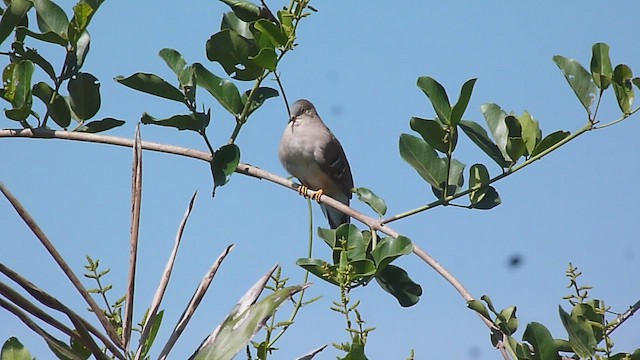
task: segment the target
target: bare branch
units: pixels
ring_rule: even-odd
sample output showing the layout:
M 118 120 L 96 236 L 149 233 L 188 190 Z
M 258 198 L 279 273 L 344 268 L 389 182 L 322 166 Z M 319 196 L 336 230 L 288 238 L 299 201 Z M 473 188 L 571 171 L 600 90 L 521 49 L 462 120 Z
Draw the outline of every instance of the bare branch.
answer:
M 182 333 L 203 298 L 217 271 L 222 262 L 234 247 L 234 245 L 229 245 L 225 250 L 218 258 L 203 278 L 179 320 L 161 352 L 157 359 L 165 360 L 177 340 Z
M 7 188 L 0 181 L 0 190 L 9 201 L 19 215 L 44 246 L 62 270 L 67 276 L 77 290 L 85 300 L 104 328 L 112 341 L 119 347 L 122 345 L 115 330 L 98 305 L 84 287 L 78 278 L 68 265 L 64 259 L 34 220 L 26 210 Z
M 141 333 L 138 348 L 135 356 L 135 360 L 138 360 L 142 354 L 143 347 L 149 335 L 149 333 L 153 325 L 169 281 L 175 262 L 178 250 L 186 224 L 194 205 L 197 196 L 197 192 L 193 194 L 193 195 L 189 203 L 188 208 L 184 215 L 179 227 L 174 246 L 166 265 L 159 285 L 158 286 L 150 307 L 148 313 L 148 315 Z
M 132 180 L 132 186 L 131 203 L 132 207 L 131 214 L 130 249 L 128 284 L 125 302 L 125 314 L 123 322 L 123 326 L 122 343 L 128 353 L 129 347 L 133 317 L 133 305 L 135 289 L 135 281 L 137 257 L 140 220 L 142 188 L 142 154 L 140 132 L 140 123 L 136 127 L 133 149 Z

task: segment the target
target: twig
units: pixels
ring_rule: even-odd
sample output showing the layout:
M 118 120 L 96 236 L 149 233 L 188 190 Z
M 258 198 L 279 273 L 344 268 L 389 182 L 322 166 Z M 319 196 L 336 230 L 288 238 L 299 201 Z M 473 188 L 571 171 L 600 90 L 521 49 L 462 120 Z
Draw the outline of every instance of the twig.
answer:
M 133 149 L 132 176 L 131 213 L 130 247 L 130 251 L 128 281 L 125 303 L 125 314 L 123 322 L 123 327 L 122 342 L 128 353 L 131 335 L 133 316 L 133 306 L 135 290 L 135 281 L 137 258 L 140 220 L 142 188 L 142 154 L 140 132 L 140 124 L 137 124 L 135 134 Z
M 633 316 L 639 309 L 640 311 L 640 300 L 639 300 L 625 312 L 617 317 L 617 321 L 614 325 L 607 329 L 606 333 L 609 335 L 614 331 L 627 320 Z
M 205 294 L 217 271 L 222 262 L 234 247 L 234 245 L 229 245 L 218 258 L 203 278 L 179 320 L 157 359 L 165 360 L 177 340 L 184 330 Z
M 100 322 L 112 341 L 119 347 L 122 347 L 120 340 L 112 325 L 94 300 L 68 265 L 64 259 L 34 220 L 26 210 L 7 188 L 0 181 L 0 190 L 9 201 L 19 215 L 44 246 L 55 261 L 72 283 L 76 289 L 86 301 L 93 312 Z
M 179 226 L 174 246 L 166 265 L 164 271 L 148 312 L 148 316 L 143 327 L 140 337 L 139 344 L 134 360 L 138 360 L 142 354 L 143 348 L 156 317 L 165 292 L 168 285 L 175 262 L 178 250 L 186 224 L 194 205 L 197 196 L 197 192 L 192 196 L 187 209 Z
M 97 329 L 87 321 L 53 297 L 11 269 L 0 263 L 0 272 L 16 283 L 42 304 L 50 308 L 64 313 L 73 323 L 77 329 L 84 329 L 99 338 L 108 349 L 119 359 L 124 360 L 124 357 L 115 345 Z M 88 337 L 87 341 L 93 342 L 89 335 L 80 333 L 79 335 Z

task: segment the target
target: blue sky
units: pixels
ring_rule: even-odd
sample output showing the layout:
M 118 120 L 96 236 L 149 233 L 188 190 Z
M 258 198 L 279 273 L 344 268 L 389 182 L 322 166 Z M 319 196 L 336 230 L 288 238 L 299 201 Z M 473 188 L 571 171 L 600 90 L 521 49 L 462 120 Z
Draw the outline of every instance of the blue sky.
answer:
M 387 2 L 311 2 L 319 10 L 300 24 L 297 48 L 279 65 L 288 99 L 306 98 L 314 102 L 321 117 L 340 139 L 350 162 L 356 185 L 368 187 L 387 200 L 390 216 L 435 200 L 428 185 L 398 155 L 398 136 L 409 132 L 410 116 L 434 117 L 432 106 L 414 83 L 419 76 L 432 76 L 442 83 L 454 100 L 466 79 L 479 78 L 464 118 L 483 123 L 479 105 L 493 101 L 509 112 L 529 111 L 540 123 L 544 135 L 559 130 L 577 131 L 586 121 L 585 112 L 551 59 L 556 54 L 574 58 L 588 67 L 593 42 L 608 42 L 613 64 L 625 63 L 640 73 L 640 50 L 636 43 L 638 2 L 546 1 L 404 2 L 394 8 Z M 640 174 L 637 164 L 638 116 L 613 127 L 588 133 L 543 160 L 495 185 L 504 203 L 489 212 L 441 207 L 390 225 L 426 250 L 447 268 L 477 297 L 487 293 L 499 309 L 517 304 L 522 333 L 528 321 L 545 323 L 555 337 L 567 338 L 558 317 L 558 305 L 569 292 L 564 274 L 570 261 L 583 272 L 582 282 L 594 286 L 592 296 L 606 300 L 614 311 L 623 311 L 638 300 L 639 223 L 640 195 L 634 185 Z M 187 358 L 205 336 L 214 329 L 243 293 L 274 264 L 280 264 L 293 285 L 302 281 L 304 273 L 294 262 L 307 254 L 307 203 L 294 192 L 238 174 L 211 199 L 210 169 L 203 162 L 145 152 L 140 257 L 136 303 L 137 321 L 149 304 L 191 193 L 200 191 L 165 302 L 165 325 L 157 341 L 162 344 L 205 271 L 230 242 L 237 246 L 222 267 L 194 319 L 172 353 L 172 358 Z M 0 179 L 25 205 L 78 274 L 82 272 L 86 253 L 112 269 L 109 279 L 114 285 L 112 300 L 124 293 L 128 255 L 131 151 L 121 148 L 56 140 L 0 139 Z M 91 24 L 92 47 L 83 69 L 101 80 L 102 106 L 97 118 L 111 116 L 128 122 L 108 134 L 130 138 L 143 111 L 159 117 L 186 112 L 180 105 L 135 92 L 114 82 L 111 78 L 140 71 L 155 73 L 174 83 L 174 76 L 157 55 L 165 46 L 180 51 L 188 62 L 207 63 L 203 43 L 218 29 L 225 6 L 217 1 L 159 1 L 105 2 Z M 416 257 L 408 256 L 397 261 L 423 288 L 422 300 L 413 308 L 402 308 L 375 284 L 352 292 L 368 325 L 378 328 L 369 337 L 367 352 L 371 359 L 404 359 L 413 348 L 418 359 L 493 359 L 498 356 L 491 346 L 486 328 L 449 285 Z M 6 201 L 0 201 L 1 261 L 79 311 L 86 307 Z M 293 358 L 325 344 L 346 341 L 343 318 L 327 309 L 340 296 L 336 289 L 316 279 L 308 295 L 324 297 L 303 310 L 273 358 Z M 277 146 L 288 116 L 280 98 L 275 98 L 254 114 L 238 138 L 243 161 L 285 176 L 277 157 Z M 51 358 L 43 341 L 5 311 L 0 311 L 0 341 L 15 335 L 40 359 Z M 142 139 L 205 150 L 205 144 L 195 134 L 144 125 Z M 215 147 L 226 143 L 234 122 L 203 90 L 200 95 L 213 110 L 210 134 Z M 482 161 L 494 176 L 500 171 L 492 161 L 461 136 L 457 158 L 468 166 Z M 615 333 L 616 351 L 630 351 L 638 347 L 639 322 L 633 318 Z M 620 116 L 612 93 L 608 93 L 599 117 L 605 123 Z M 314 256 L 328 259 L 328 249 L 317 241 Z M 326 225 L 319 208 L 314 205 L 314 225 Z M 522 256 L 522 265 L 514 269 L 507 264 L 512 256 Z M 340 353 L 329 347 L 318 359 L 332 359 Z M 46 47 L 41 52 L 63 59 L 62 51 Z M 0 128 L 14 128 L 16 123 L 0 119 Z M 207 64 L 217 75 L 225 74 L 218 65 Z M 275 11 L 286 2 L 267 2 Z M 73 1 L 58 2 L 70 12 Z M 287 318 L 291 308 L 284 307 L 281 317 Z M 252 85 L 239 83 L 241 91 Z M 368 211 L 356 202 L 353 207 Z

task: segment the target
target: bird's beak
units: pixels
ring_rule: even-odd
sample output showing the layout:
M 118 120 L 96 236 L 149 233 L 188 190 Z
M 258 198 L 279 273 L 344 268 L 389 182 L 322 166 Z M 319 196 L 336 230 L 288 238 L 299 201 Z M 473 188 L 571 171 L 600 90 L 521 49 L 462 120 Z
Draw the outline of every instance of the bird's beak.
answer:
M 289 122 L 295 122 L 295 121 L 297 118 L 297 116 L 293 115 L 291 115 L 289 119 Z

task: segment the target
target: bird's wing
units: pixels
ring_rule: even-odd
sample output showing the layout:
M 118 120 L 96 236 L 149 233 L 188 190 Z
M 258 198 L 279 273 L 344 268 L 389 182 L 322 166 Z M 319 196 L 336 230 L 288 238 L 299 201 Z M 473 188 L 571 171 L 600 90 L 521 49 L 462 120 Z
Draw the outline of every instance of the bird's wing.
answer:
M 347 159 L 343 149 L 340 143 L 335 136 L 331 135 L 330 140 L 326 143 L 322 152 L 323 156 L 317 159 L 319 167 L 324 173 L 328 175 L 331 180 L 337 184 L 340 189 L 349 199 L 352 198 L 351 190 L 354 186 L 351 170 Z

